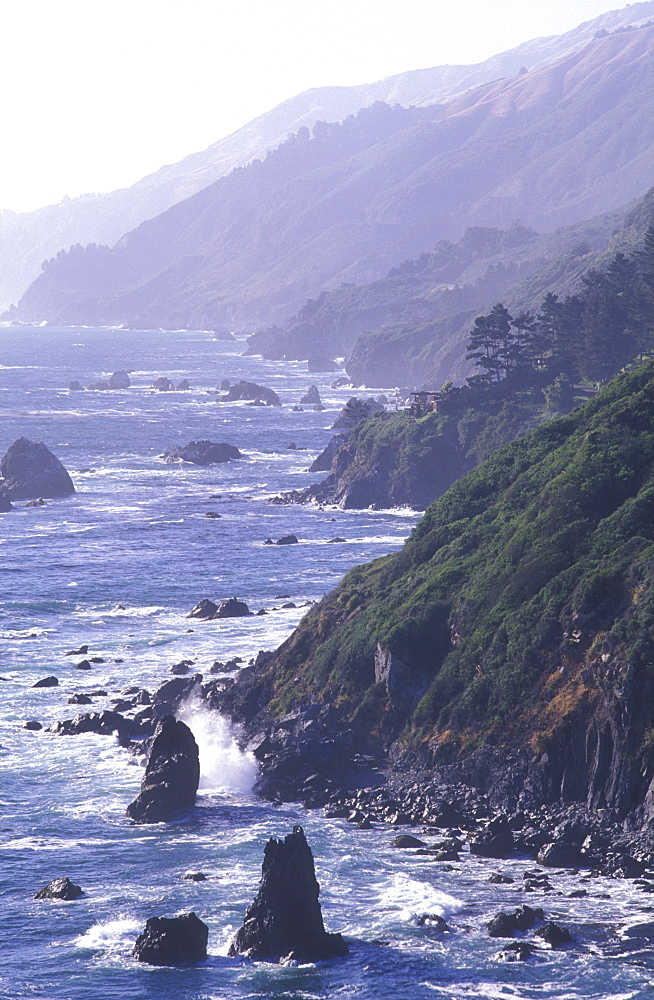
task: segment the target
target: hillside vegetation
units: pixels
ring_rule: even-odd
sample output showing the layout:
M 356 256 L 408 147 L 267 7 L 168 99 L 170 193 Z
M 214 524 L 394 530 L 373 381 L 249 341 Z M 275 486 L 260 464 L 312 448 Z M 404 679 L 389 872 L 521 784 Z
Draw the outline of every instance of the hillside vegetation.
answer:
M 484 744 L 518 749 L 536 759 L 557 747 L 559 776 L 572 767 L 580 796 L 587 793 L 600 734 L 609 748 L 601 794 L 627 809 L 629 799 L 642 797 L 654 765 L 654 362 L 650 362 L 616 378 L 594 400 L 505 447 L 459 481 L 428 509 L 401 552 L 352 569 L 339 586 L 312 609 L 273 660 L 248 679 L 259 685 L 274 712 L 281 713 L 308 702 L 331 703 L 362 732 L 418 749 L 431 760 L 451 760 Z M 610 769 L 612 755 L 620 760 Z

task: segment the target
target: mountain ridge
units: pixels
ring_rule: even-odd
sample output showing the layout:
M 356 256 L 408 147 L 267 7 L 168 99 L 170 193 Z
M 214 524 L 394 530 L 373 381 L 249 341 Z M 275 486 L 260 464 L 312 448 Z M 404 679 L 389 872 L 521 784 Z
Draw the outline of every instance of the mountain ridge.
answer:
M 447 66 L 411 71 L 357 87 L 331 87 L 309 90 L 286 101 L 201 152 L 193 153 L 176 164 L 165 166 L 130 187 L 103 195 L 84 195 L 27 213 L 0 212 L 0 239 L 5 251 L 0 257 L 0 310 L 17 301 L 31 280 L 37 277 L 42 261 L 77 243 L 114 243 L 123 234 L 189 196 L 239 166 L 243 166 L 280 144 L 289 133 L 305 126 L 312 127 L 319 119 L 340 120 L 376 100 L 422 105 L 450 99 L 470 87 L 518 72 L 524 64 L 531 70 L 584 44 L 597 32 L 642 23 L 654 14 L 654 0 L 648 0 L 620 10 L 610 11 L 563 34 L 532 40 L 473 66 Z

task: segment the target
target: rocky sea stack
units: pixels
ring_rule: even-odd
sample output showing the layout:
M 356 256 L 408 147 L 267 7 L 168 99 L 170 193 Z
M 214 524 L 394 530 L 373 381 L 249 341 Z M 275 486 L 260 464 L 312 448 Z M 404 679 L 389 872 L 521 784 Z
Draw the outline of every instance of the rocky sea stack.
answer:
M 229 955 L 244 954 L 251 958 L 278 962 L 283 961 L 313 962 L 348 955 L 348 947 L 340 934 L 330 934 L 325 931 L 320 904 L 318 899 L 320 890 L 315 874 L 313 855 L 301 827 L 297 825 L 283 841 L 272 838 L 266 844 L 259 891 L 246 913 L 243 927 L 238 931 L 229 948 Z
M 68 496 L 75 493 L 75 488 L 68 473 L 62 464 L 42 442 L 34 442 L 22 436 L 9 447 L 0 464 L 0 473 L 2 477 L 0 487 L 9 500 L 19 500 L 40 497 L 56 498 Z
M 144 931 L 137 937 L 132 953 L 137 960 L 148 964 L 161 966 L 190 964 L 203 961 L 207 958 L 208 926 L 192 912 L 171 918 L 155 917 L 148 919 Z
M 158 722 L 139 796 L 127 807 L 126 813 L 129 818 L 140 824 L 166 822 L 194 806 L 200 775 L 198 747 L 191 731 L 183 722 L 177 720 L 171 715 L 166 715 Z

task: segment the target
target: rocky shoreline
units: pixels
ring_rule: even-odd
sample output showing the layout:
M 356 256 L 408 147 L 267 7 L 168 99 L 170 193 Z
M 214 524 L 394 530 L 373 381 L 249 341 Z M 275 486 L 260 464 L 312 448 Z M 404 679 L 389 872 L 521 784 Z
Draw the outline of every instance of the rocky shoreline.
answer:
M 310 706 L 274 720 L 261 702 L 263 692 L 248 684 L 248 669 L 240 681 L 224 676 L 204 682 L 201 674 L 172 678 L 153 693 L 136 688 L 128 689 L 113 711 L 89 712 L 53 724 L 48 731 L 60 735 L 94 732 L 105 735 L 115 733 L 122 745 L 137 755 L 148 754 L 160 719 L 178 713 L 191 698 L 230 719 L 238 728 L 240 745 L 255 756 L 260 772 L 252 791 L 271 802 L 297 802 L 307 809 L 322 809 L 326 817 L 346 819 L 354 830 L 364 831 L 383 825 L 397 831 L 408 827 L 420 836 L 399 838 L 398 844 L 445 863 L 462 861 L 461 851 L 501 860 L 522 857 L 543 867 L 525 882 L 524 890 L 555 891 L 546 872 L 563 869 L 589 869 L 589 878 L 600 876 L 635 879 L 642 892 L 654 892 L 654 826 L 642 807 L 624 816 L 614 809 L 592 809 L 584 802 L 540 801 L 524 778 L 524 763 L 509 756 L 504 759 L 503 781 L 490 781 L 489 750 L 476 756 L 477 780 L 461 781 L 453 765 L 428 768 L 416 758 L 396 758 L 341 724 L 333 707 Z M 253 666 L 261 664 L 273 654 L 260 652 Z M 475 775 L 471 757 L 466 763 L 469 774 Z

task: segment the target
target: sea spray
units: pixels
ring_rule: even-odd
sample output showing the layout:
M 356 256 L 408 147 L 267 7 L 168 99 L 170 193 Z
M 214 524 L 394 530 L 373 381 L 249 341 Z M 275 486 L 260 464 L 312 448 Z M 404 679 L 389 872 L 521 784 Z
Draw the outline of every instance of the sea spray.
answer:
M 186 703 L 178 713 L 178 718 L 185 722 L 193 733 L 199 749 L 200 765 L 200 779 L 199 790 L 206 793 L 219 792 L 234 792 L 240 794 L 249 794 L 257 776 L 257 765 L 253 756 L 239 747 L 234 729 L 225 718 L 205 707 L 196 697 Z

